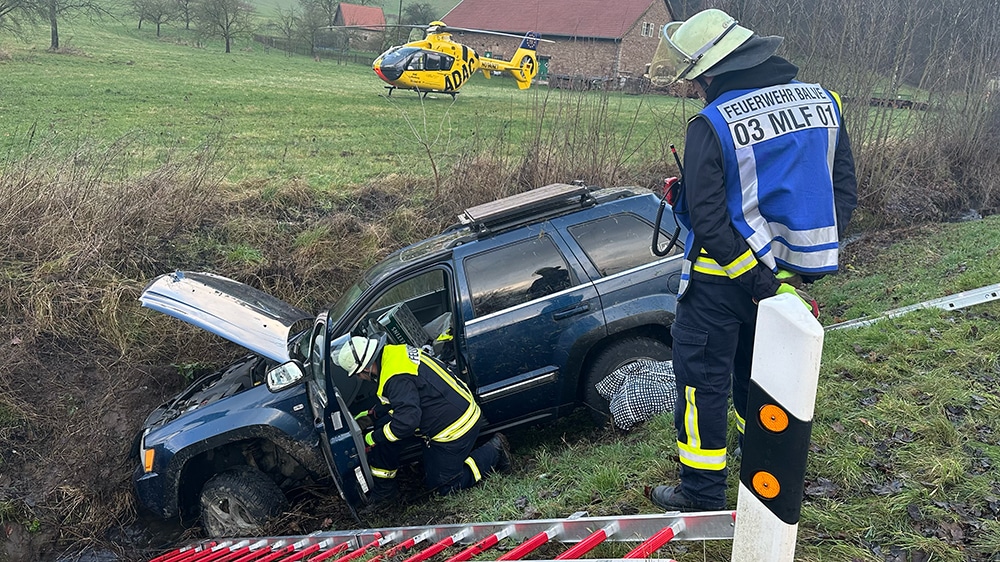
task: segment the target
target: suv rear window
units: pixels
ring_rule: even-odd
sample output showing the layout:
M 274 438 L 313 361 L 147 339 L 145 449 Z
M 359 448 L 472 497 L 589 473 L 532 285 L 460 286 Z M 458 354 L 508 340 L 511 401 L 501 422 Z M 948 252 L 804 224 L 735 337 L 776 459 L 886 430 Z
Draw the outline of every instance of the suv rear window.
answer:
M 637 216 L 630 214 L 620 214 L 572 226 L 568 230 L 603 277 L 609 276 L 659 259 L 651 250 L 653 226 Z M 669 239 L 671 235 L 660 232 L 661 248 Z M 681 252 L 676 246 L 670 255 Z
M 560 291 L 575 285 L 576 281 L 562 255 L 548 236 L 540 236 L 467 258 L 464 263 L 475 315 L 479 317 Z

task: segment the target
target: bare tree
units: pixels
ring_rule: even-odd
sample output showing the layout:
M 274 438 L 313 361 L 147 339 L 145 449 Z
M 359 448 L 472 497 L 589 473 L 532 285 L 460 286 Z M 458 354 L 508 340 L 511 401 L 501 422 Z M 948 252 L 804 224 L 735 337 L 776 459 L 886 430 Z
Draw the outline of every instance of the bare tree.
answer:
M 27 20 L 31 21 L 36 12 L 27 4 L 25 0 L 0 0 L 0 32 L 7 32 L 16 35 L 20 34 L 22 29 L 21 25 L 23 20 Z
M 333 26 L 335 23 L 335 18 L 339 2 L 335 0 L 299 0 L 304 12 L 308 11 L 312 12 L 316 15 L 322 15 L 325 26 Z
M 91 17 L 97 17 L 111 14 L 105 5 L 101 0 L 22 0 L 26 9 L 35 11 L 41 19 L 48 22 L 50 29 L 50 50 L 57 50 L 60 46 L 58 23 L 60 18 L 84 15 Z
M 254 28 L 253 15 L 255 11 L 254 6 L 242 0 L 202 0 L 195 4 L 194 19 L 202 33 L 207 36 L 221 38 L 225 44 L 225 52 L 230 54 L 233 41 L 238 38 L 252 35 Z
M 310 56 L 316 56 L 321 32 L 329 27 L 327 15 L 323 9 L 314 0 L 300 0 L 300 5 L 301 11 L 299 17 L 297 29 L 297 34 L 309 47 Z
M 402 24 L 425 25 L 438 19 L 437 13 L 429 3 L 417 3 L 409 4 L 404 8 L 400 23 Z
M 148 21 L 156 25 L 156 35 L 160 38 L 161 32 L 161 25 L 172 21 L 179 16 L 179 12 L 176 0 L 132 0 L 132 8 L 139 21 L 138 26 L 140 30 L 143 21 Z
M 277 18 L 273 25 L 281 36 L 286 42 L 285 52 L 290 56 L 295 50 L 295 44 L 298 37 L 298 30 L 301 24 L 301 19 L 297 10 L 293 7 L 286 10 L 279 7 L 276 10 Z
M 193 18 L 194 0 L 174 0 L 176 1 L 180 17 L 185 23 L 185 30 L 189 30 Z

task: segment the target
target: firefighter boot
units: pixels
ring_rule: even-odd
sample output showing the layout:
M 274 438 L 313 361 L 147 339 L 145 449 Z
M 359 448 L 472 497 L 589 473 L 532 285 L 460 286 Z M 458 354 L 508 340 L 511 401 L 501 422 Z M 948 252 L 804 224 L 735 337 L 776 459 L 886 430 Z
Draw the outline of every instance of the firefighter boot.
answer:
M 373 514 L 392 504 L 398 503 L 398 487 L 395 479 L 374 478 L 371 493 L 367 496 L 365 504 L 358 511 L 359 515 L 364 516 Z
M 725 506 L 724 502 L 718 505 L 708 505 L 696 503 L 685 496 L 680 489 L 680 486 L 657 486 L 650 491 L 647 495 L 653 504 L 667 511 L 695 512 L 724 510 Z
M 511 467 L 511 454 L 508 439 L 501 433 L 496 433 L 488 443 L 497 451 L 498 455 L 496 463 L 493 468 L 497 473 L 505 473 L 510 471 Z

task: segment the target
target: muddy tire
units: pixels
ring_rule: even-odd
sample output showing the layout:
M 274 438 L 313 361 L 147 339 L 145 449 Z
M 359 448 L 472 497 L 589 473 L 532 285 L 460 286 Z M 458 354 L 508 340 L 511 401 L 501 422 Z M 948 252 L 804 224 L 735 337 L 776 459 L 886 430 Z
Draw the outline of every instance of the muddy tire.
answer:
M 246 537 L 259 535 L 262 531 L 267 519 L 284 511 L 289 502 L 284 494 L 274 482 L 259 470 L 251 467 L 242 467 L 217 474 L 204 485 L 199 500 L 202 525 L 209 537 Z
M 585 386 L 584 395 L 584 402 L 595 424 L 602 426 L 612 420 L 608 401 L 596 390 L 596 385 L 609 375 L 613 371 L 631 362 L 641 359 L 648 359 L 656 361 L 663 361 L 670 360 L 672 356 L 670 347 L 662 341 L 647 337 L 630 337 L 615 342 L 601 352 L 586 371 L 584 381 Z

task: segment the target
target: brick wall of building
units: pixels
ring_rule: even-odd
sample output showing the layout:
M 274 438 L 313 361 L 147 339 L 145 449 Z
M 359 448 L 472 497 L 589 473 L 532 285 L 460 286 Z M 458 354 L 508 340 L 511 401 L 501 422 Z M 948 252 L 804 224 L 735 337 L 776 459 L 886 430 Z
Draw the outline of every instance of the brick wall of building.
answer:
M 648 10 L 624 36 L 621 44 L 620 63 L 617 74 L 626 76 L 637 77 L 642 76 L 646 71 L 646 67 L 651 61 L 659 42 L 663 27 L 670 19 L 664 2 L 653 2 Z M 644 21 L 652 25 L 652 36 L 641 36 Z
M 624 36 L 621 41 L 584 38 L 546 37 L 556 43 L 540 43 L 536 51 L 540 57 L 549 56 L 549 74 L 587 77 L 592 78 L 612 78 L 620 76 L 642 76 L 651 60 L 658 44 L 661 29 L 670 19 L 664 2 L 654 0 L 647 11 Z M 490 51 L 494 57 L 509 60 L 520 43 L 520 39 L 466 32 L 454 34 L 453 39 L 474 48 L 481 56 Z M 642 36 L 643 21 L 652 24 L 652 36 Z

